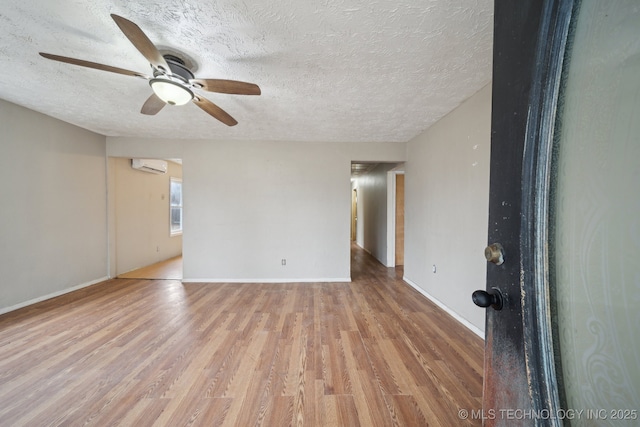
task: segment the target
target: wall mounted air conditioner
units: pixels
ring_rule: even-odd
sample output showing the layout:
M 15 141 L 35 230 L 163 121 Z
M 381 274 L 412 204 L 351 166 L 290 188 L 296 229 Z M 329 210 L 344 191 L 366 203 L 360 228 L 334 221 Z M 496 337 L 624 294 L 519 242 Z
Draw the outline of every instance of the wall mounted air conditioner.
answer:
M 167 161 L 155 159 L 132 159 L 131 166 L 134 169 L 146 172 L 158 174 L 163 174 L 167 172 Z

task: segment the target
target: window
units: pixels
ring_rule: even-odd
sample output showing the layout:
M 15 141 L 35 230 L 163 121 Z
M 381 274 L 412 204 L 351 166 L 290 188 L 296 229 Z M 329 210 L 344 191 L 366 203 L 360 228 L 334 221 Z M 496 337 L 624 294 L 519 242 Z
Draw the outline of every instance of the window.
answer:
M 170 178 L 170 233 L 172 236 L 182 234 L 182 220 L 183 216 L 182 193 L 182 179 Z

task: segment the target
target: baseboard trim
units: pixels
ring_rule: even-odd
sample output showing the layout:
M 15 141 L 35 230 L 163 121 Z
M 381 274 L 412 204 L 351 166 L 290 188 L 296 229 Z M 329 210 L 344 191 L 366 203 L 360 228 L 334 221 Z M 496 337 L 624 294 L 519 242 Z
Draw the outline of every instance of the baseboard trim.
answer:
M 244 278 L 239 279 L 237 278 L 232 279 L 210 278 L 183 278 L 182 283 L 328 283 L 341 282 L 339 283 L 351 282 L 351 277 L 347 278 L 278 278 L 276 279 L 272 278 L 268 279 Z
M 0 315 L 23 308 L 46 300 L 70 293 L 77 290 L 103 282 L 110 279 L 107 275 L 103 277 L 98 279 L 83 283 L 79 285 L 70 288 L 66 288 L 62 290 L 40 297 L 33 299 L 8 307 L 0 308 Z
M 409 285 L 450 315 L 456 320 L 466 327 L 474 333 L 484 340 L 485 338 L 485 333 L 477 327 L 462 317 L 453 310 L 437 299 L 409 279 L 403 276 L 403 280 Z

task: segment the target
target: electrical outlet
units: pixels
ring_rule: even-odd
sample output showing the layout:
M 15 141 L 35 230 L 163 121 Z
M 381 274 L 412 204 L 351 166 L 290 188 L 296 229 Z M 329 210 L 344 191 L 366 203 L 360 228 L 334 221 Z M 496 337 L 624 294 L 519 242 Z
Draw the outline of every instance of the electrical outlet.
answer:
M 281 265 L 284 266 L 286 266 L 286 261 L 287 263 L 286 259 L 282 259 L 281 261 Z
M 159 246 L 157 246 L 156 251 L 159 252 Z

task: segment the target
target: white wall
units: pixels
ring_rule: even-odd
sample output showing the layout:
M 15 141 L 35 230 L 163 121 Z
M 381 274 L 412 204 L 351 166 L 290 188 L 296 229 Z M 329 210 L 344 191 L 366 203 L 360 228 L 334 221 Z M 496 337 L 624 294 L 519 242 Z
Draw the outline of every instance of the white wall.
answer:
M 180 255 L 182 251 L 182 235 L 170 236 L 169 199 L 170 177 L 182 179 L 182 165 L 168 161 L 168 172 L 164 174 L 154 174 L 133 169 L 129 158 L 109 158 L 111 179 L 110 191 L 113 195 L 114 229 L 112 245 L 115 246 L 115 256 L 112 262 L 112 275 L 117 275 Z
M 153 140 L 130 138 L 107 138 L 107 151 L 109 156 L 175 157 L 183 159 L 184 195 L 183 274 L 186 281 L 321 281 L 350 280 L 350 212 L 351 206 L 350 165 L 352 160 L 401 162 L 405 160 L 405 144 L 279 142 L 271 141 L 239 142 Z M 280 265 L 282 258 L 287 260 L 287 266 Z
M 384 265 L 387 265 L 388 245 L 388 171 L 394 168 L 396 164 L 382 163 L 366 174 L 356 178 L 358 193 L 358 228 L 357 243 L 370 253 Z
M 0 270 L 2 274 L 0 285 L 0 313 L 26 304 L 104 279 L 107 275 L 105 137 L 7 102 L 0 100 L 0 122 L 2 155 L 0 159 L 0 199 L 5 204 L 0 211 Z
M 490 147 L 491 85 L 487 85 L 477 93 L 422 134 L 407 143 L 405 202 L 405 279 L 454 313 L 479 333 L 484 330 L 485 311 L 472 304 L 471 295 L 475 289 L 484 289 L 486 278 L 486 261 L 482 253 L 487 243 Z M 431 272 L 434 264 L 437 272 Z

